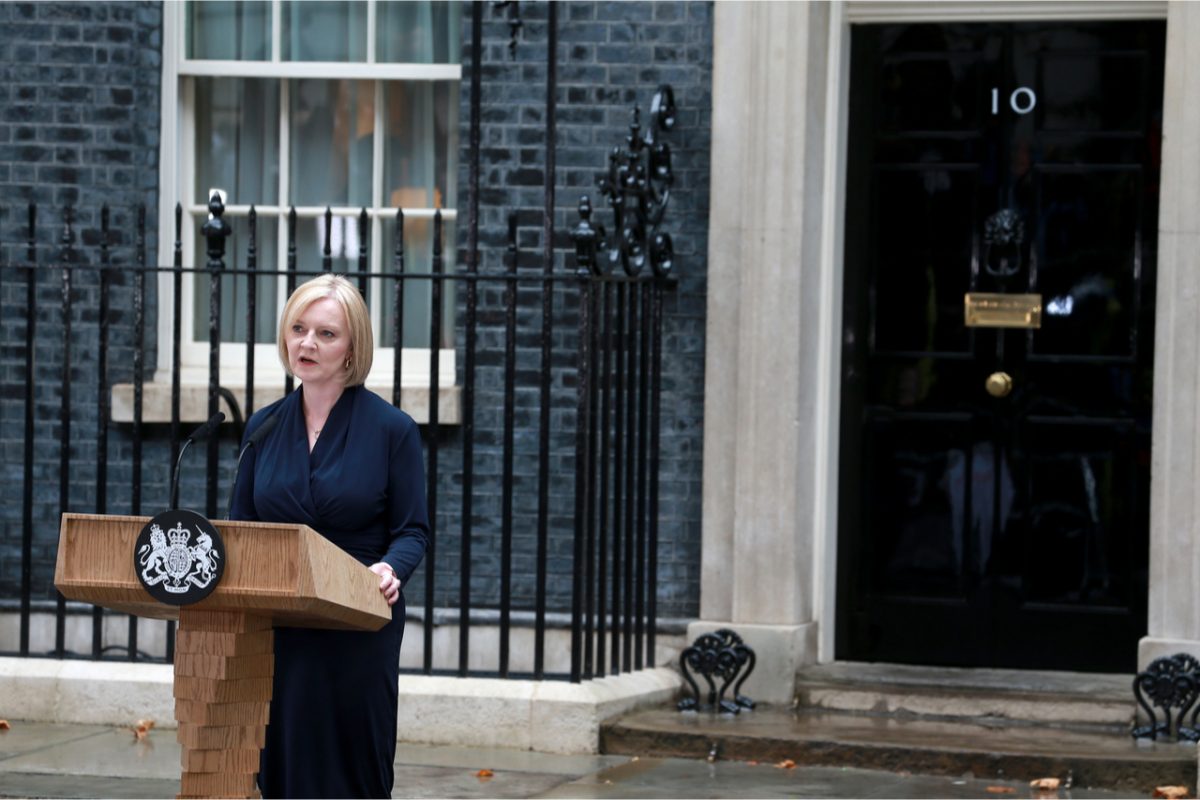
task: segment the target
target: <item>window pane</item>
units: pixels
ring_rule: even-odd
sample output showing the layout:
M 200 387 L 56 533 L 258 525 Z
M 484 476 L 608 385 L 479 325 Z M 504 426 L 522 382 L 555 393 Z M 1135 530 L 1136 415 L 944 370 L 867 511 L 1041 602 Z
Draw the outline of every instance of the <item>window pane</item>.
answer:
M 377 4 L 376 39 L 376 57 L 378 62 L 424 63 L 459 63 L 461 59 L 460 23 L 461 3 L 436 0 L 383 0 Z
M 359 257 L 360 247 L 366 247 L 369 255 L 370 222 L 368 222 L 365 237 L 359 237 L 357 216 L 341 216 L 333 215 L 330 227 L 329 243 L 332 272 L 353 278 L 359 271 Z M 300 272 L 316 272 L 324 269 L 323 260 L 326 241 L 326 220 L 322 215 L 318 217 L 302 217 L 297 220 L 296 242 L 297 246 L 297 267 Z M 300 281 L 307 280 L 310 276 L 300 276 Z
M 256 276 L 256 306 L 255 338 L 258 343 L 273 343 L 276 339 L 276 310 L 277 304 L 275 272 L 278 268 L 278 222 L 277 218 L 259 216 L 257 220 L 257 269 L 272 274 Z M 221 281 L 221 340 L 228 342 L 245 342 L 248 322 L 248 275 L 224 274 Z M 234 231 L 226 240 L 226 269 L 246 269 L 249 241 L 249 222 L 247 217 L 225 217 Z M 210 281 L 207 274 L 197 273 L 193 298 L 193 335 L 196 341 L 207 342 L 209 334 Z M 196 235 L 195 263 L 199 268 L 207 265 L 206 241 L 202 235 Z M 198 229 L 207 220 L 207 214 L 201 214 L 193 221 Z
M 389 206 L 402 208 L 452 208 L 456 206 L 457 164 L 458 82 L 389 82 L 385 87 L 386 117 L 386 138 L 384 146 L 384 199 Z
M 366 42 L 367 12 L 366 3 L 361 0 L 354 2 L 333 1 L 287 0 L 282 4 L 282 60 L 290 61 L 362 62 L 366 60 Z
M 330 80 L 297 80 L 292 85 L 290 129 L 290 168 L 291 202 L 296 205 L 332 205 L 369 206 L 371 202 L 373 134 L 374 130 L 374 81 Z
M 402 347 L 407 348 L 427 348 L 430 340 L 431 281 L 422 279 L 404 280 Z M 404 273 L 432 273 L 433 223 L 432 219 L 405 219 L 404 260 Z M 371 281 L 372 291 L 378 287 L 381 292 L 382 330 L 378 338 L 379 346 L 394 347 L 394 296 L 396 280 Z M 442 281 L 442 323 L 441 348 L 454 348 L 455 281 Z M 395 240 L 396 226 L 394 218 L 384 220 L 383 256 L 381 270 L 384 275 L 395 275 Z M 443 220 L 443 273 L 451 273 L 456 269 L 455 250 L 455 220 Z
M 271 32 L 271 4 L 260 0 L 205 0 L 205 2 L 188 2 L 187 7 L 187 57 L 191 59 L 246 60 L 269 60 L 271 56 L 270 38 Z
M 278 191 L 279 90 L 276 81 L 253 79 L 200 77 L 195 79 L 195 108 L 196 128 L 195 202 L 207 202 L 210 189 L 219 188 L 227 192 L 226 204 L 276 204 Z

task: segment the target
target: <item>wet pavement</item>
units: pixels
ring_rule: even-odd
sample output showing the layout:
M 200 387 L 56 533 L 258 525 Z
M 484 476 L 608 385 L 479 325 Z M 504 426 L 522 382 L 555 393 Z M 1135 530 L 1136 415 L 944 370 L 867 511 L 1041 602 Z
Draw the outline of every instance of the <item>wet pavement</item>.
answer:
M 1137 796 L 1102 790 L 1075 789 L 1045 794 L 1036 793 L 1024 781 L 984 781 L 966 775 L 958 777 L 919 775 L 853 768 L 802 766 L 787 769 L 778 764 L 730 761 L 708 762 L 681 758 L 638 758 L 562 785 L 540 796 L 558 798 L 950 798 L 1115 798 Z
M 787 763 L 649 757 L 625 755 L 563 756 L 511 750 L 400 745 L 397 749 L 394 798 L 741 798 L 880 798 L 985 798 L 1034 796 L 1027 782 L 910 774 L 906 772 L 834 767 L 789 767 Z M 179 752 L 173 729 L 154 730 L 140 742 L 129 729 L 12 721 L 12 729 L 0 732 L 0 797 L 113 798 L 173 797 L 178 790 Z M 1048 796 L 1087 798 L 1146 796 L 1077 788 Z
M 799 764 L 949 776 L 970 774 L 984 780 L 1004 778 L 1023 781 L 1044 777 L 1072 778 L 1076 787 L 1104 787 L 1145 797 L 1159 785 L 1195 785 L 1197 774 L 1197 745 L 1189 743 L 1133 741 L 1127 730 L 1104 727 L 1076 728 L 978 720 L 955 720 L 840 713 L 762 706 L 753 711 L 734 716 L 677 712 L 667 707 L 634 712 L 602 727 L 601 744 L 606 753 L 646 756 L 704 759 L 715 747 L 720 760 L 779 762 L 790 759 Z

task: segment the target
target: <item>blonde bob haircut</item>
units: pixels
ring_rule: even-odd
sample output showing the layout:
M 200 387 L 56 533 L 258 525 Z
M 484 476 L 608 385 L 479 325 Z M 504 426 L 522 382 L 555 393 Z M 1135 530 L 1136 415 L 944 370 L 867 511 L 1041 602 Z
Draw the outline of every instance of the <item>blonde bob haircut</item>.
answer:
M 368 308 L 358 289 L 343 276 L 330 274 L 323 274 L 298 286 L 287 301 L 280 319 L 277 341 L 278 354 L 285 371 L 291 374 L 287 350 L 287 333 L 300 315 L 315 301 L 325 298 L 332 298 L 339 304 L 346 318 L 350 340 L 350 363 L 346 370 L 345 386 L 363 385 L 372 366 L 374 343 Z

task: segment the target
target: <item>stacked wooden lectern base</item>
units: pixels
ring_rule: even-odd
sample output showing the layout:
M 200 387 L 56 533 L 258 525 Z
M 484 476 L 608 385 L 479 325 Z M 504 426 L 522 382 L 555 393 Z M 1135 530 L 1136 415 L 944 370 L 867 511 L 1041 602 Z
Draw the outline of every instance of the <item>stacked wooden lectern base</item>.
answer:
M 214 522 L 226 544 L 225 572 L 217 588 L 204 600 L 182 607 L 158 602 L 143 588 L 135 572 L 134 543 L 150 517 L 63 514 L 54 583 L 64 596 L 126 613 L 178 621 L 174 675 L 175 713 L 182 752 L 181 797 L 258 797 L 256 779 L 269 713 L 274 666 L 272 629 L 275 625 L 377 630 L 391 620 L 391 610 L 378 590 L 378 576 L 304 525 L 225 521 Z
M 185 607 L 180 610 L 180 622 L 176 636 L 174 695 L 179 741 L 182 747 L 181 797 L 256 797 L 256 778 L 269 715 L 273 669 L 273 633 L 270 617 L 235 612 L 198 611 Z

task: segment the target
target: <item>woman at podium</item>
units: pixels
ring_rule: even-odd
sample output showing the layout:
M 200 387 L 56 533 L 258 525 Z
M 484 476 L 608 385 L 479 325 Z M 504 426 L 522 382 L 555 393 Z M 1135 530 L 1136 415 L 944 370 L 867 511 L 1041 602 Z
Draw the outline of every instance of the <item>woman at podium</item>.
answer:
M 283 309 L 278 338 L 279 355 L 286 369 L 301 382 L 297 390 L 254 414 L 245 428 L 247 441 L 268 418 L 277 417 L 272 430 L 247 452 L 234 491 L 231 519 L 306 523 L 380 576 L 380 590 L 392 607 L 392 621 L 376 633 L 279 627 L 274 634 L 275 670 L 270 715 L 258 781 L 264 797 L 389 797 L 392 791 L 397 719 L 399 655 L 406 615 L 402 589 L 424 556 L 429 537 L 422 452 L 418 427 L 410 417 L 363 386 L 372 363 L 373 339 L 368 309 L 357 288 L 341 276 L 323 275 L 298 286 Z

